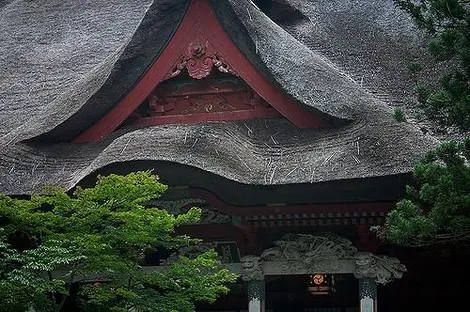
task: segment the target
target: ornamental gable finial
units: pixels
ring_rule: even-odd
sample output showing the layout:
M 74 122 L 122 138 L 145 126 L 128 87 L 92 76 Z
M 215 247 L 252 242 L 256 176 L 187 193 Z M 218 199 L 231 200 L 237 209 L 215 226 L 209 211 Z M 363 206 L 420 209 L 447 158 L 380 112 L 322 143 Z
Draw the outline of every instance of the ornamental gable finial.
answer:
M 184 68 L 186 68 L 190 77 L 197 79 L 202 79 L 208 76 L 214 67 L 223 73 L 229 73 L 238 76 L 238 75 L 214 47 L 211 42 L 199 33 L 187 46 L 187 48 L 174 64 L 169 72 L 165 75 L 164 80 L 176 77 L 181 73 Z

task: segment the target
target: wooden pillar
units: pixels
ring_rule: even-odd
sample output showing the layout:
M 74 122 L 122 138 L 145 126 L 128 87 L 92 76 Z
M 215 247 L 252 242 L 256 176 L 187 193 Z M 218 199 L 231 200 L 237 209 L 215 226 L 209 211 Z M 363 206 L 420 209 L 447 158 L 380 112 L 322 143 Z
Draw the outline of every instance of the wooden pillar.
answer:
M 260 256 L 248 255 L 241 258 L 240 262 L 242 269 L 240 278 L 247 283 L 248 303 L 248 312 L 265 312 L 265 282 L 264 277 L 263 266 Z
M 359 278 L 359 290 L 360 308 L 360 312 L 377 312 L 377 286 L 376 282 L 374 278 Z
M 248 311 L 251 312 L 264 312 L 265 310 L 265 281 L 263 280 L 252 280 L 247 283 L 248 291 L 248 297 L 249 301 L 248 306 Z

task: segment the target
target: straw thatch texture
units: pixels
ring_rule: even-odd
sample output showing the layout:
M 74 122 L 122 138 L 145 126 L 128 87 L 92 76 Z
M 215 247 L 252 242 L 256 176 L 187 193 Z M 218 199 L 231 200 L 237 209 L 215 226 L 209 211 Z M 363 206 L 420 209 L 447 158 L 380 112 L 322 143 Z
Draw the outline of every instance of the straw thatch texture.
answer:
M 16 0 L 2 7 L 0 13 L 0 109 L 1 113 L 0 130 L 0 147 L 9 144 L 36 136 L 52 130 L 64 122 L 66 126 L 58 127 L 55 133 L 69 139 L 98 119 L 131 87 L 164 46 L 171 36 L 187 6 L 187 0 L 166 0 L 162 1 L 140 0 L 106 0 L 101 1 L 87 0 L 62 0 L 40 1 Z M 148 19 L 155 21 L 149 26 Z M 144 42 L 147 48 L 143 49 Z
M 393 68 L 387 69 L 399 55 L 386 54 L 365 43 L 353 45 L 360 36 L 380 46 L 385 40 L 392 51 L 398 51 L 410 43 L 410 59 L 420 41 L 412 36 L 405 40 L 396 32 L 406 25 L 413 31 L 410 21 L 396 15 L 396 9 L 390 6 L 382 6 L 391 12 L 385 21 L 372 23 L 357 16 L 362 8 L 366 13 L 389 0 L 374 0 L 372 6 L 357 5 L 357 13 L 344 18 L 343 31 L 337 17 L 354 3 L 335 6 L 322 2 L 321 11 L 308 0 L 283 0 L 297 4 L 306 18 L 301 23 L 285 25 L 290 34 L 272 21 L 248 0 L 211 1 L 218 18 L 238 47 L 265 76 L 306 109 L 315 111 L 332 122 L 333 128 L 321 130 L 300 130 L 286 120 L 257 120 L 238 122 L 150 127 L 145 129 L 121 129 L 99 144 L 79 144 L 65 143 L 97 120 L 119 101 L 160 53 L 183 17 L 189 0 L 173 0 L 49 1 L 40 5 L 35 1 L 17 0 L 0 7 L 0 25 L 4 30 L 0 35 L 0 115 L 0 191 L 12 194 L 28 194 L 44 184 L 55 184 L 70 188 L 91 173 L 109 164 L 136 160 L 171 161 L 196 167 L 241 183 L 275 185 L 385 176 L 409 172 L 414 161 L 424 152 L 437 144 L 437 140 L 424 134 L 412 124 L 392 121 L 390 103 L 405 102 L 407 97 L 399 97 L 409 76 L 398 70 L 395 84 L 392 78 Z M 342 67 L 349 62 L 360 73 L 369 73 L 370 79 L 363 83 Z M 351 39 L 342 32 L 358 33 L 356 39 Z M 329 30 L 336 43 L 327 41 Z M 34 143 L 25 140 L 39 136 Z M 372 55 L 370 64 L 366 62 L 367 55 Z
M 87 144 L 75 145 L 68 144 L 42 145 L 29 146 L 25 144 L 17 144 L 13 150 L 0 157 L 0 173 L 2 177 L 0 188 L 3 192 L 26 194 L 46 184 L 60 185 L 70 188 L 93 171 L 113 163 L 137 160 L 170 161 L 196 167 L 239 182 L 249 184 L 273 184 L 312 183 L 332 180 L 373 177 L 409 172 L 416 157 L 435 142 L 431 137 L 424 137 L 418 142 L 415 135 L 419 135 L 412 126 L 382 119 L 379 114 L 373 113 L 367 121 L 336 129 L 326 130 L 298 129 L 289 122 L 281 119 L 269 120 L 254 120 L 243 122 L 217 123 L 201 125 L 178 125 L 153 127 L 131 131 L 97 144 Z

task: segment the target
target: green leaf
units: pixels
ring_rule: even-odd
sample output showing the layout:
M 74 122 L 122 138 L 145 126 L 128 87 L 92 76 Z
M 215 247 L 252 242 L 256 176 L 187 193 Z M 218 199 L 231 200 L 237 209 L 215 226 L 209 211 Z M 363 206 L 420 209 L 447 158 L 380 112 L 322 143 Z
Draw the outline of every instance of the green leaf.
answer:
M 46 189 L 44 194 L 36 194 L 28 200 L 13 199 L 0 194 L 0 214 L 3 226 L 0 230 L 0 276 L 0 297 L 8 298 L 8 304 L 4 306 L 9 311 L 25 311 L 32 307 L 38 311 L 58 311 L 63 298 L 72 295 L 70 286 L 74 284 L 80 289 L 76 296 L 84 310 L 114 311 L 128 311 L 131 307 L 141 311 L 194 311 L 194 301 L 213 301 L 220 295 L 228 291 L 227 284 L 234 282 L 237 276 L 220 267 L 215 252 L 204 253 L 193 259 L 182 258 L 164 270 L 147 274 L 140 269 L 147 253 L 162 248 L 173 249 L 197 245 L 201 240 L 176 234 L 176 228 L 181 225 L 198 221 L 201 215 L 201 209 L 193 208 L 186 213 L 176 216 L 148 204 L 149 200 L 157 198 L 168 188 L 159 182 L 157 177 L 149 172 L 138 172 L 124 176 L 112 175 L 99 178 L 95 187 L 86 189 L 80 188 L 71 196 L 62 190 L 51 188 Z M 17 246 L 7 243 L 14 237 L 23 243 Z

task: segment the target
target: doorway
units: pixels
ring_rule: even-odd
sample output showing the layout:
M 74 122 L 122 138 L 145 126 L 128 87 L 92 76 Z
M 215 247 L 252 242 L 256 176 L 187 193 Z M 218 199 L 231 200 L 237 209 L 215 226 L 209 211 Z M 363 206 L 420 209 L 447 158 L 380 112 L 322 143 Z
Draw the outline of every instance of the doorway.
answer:
M 331 276 L 325 275 L 329 280 L 325 287 L 319 288 L 312 287 L 312 280 L 313 276 L 309 275 L 266 276 L 266 312 L 359 312 L 358 303 L 358 280 L 351 274 L 336 274 Z

